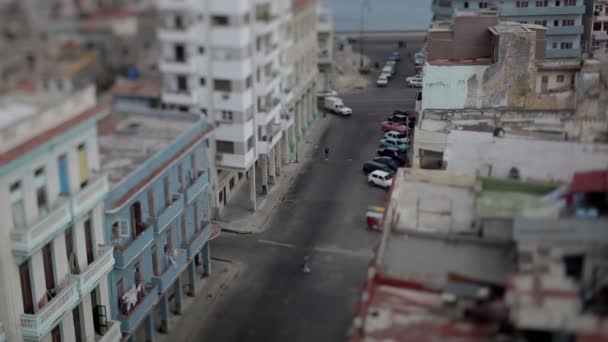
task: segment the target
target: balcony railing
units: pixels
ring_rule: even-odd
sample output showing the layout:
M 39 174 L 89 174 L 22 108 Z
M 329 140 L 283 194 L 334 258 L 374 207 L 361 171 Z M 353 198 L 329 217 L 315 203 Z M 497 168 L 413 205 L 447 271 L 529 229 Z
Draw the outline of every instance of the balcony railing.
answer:
M 75 280 L 68 277 L 66 285 L 54 298 L 35 314 L 22 314 L 20 319 L 22 331 L 24 339 L 29 339 L 38 340 L 47 334 L 55 323 L 67 312 L 72 310 L 79 300 L 79 296 Z
M 106 174 L 100 174 L 93 177 L 85 187 L 72 197 L 72 213 L 74 217 L 78 217 L 83 214 L 88 212 L 97 204 L 102 201 L 109 190 L 109 186 Z
M 200 222 L 202 230 L 195 235 L 189 242 L 182 244 L 182 248 L 186 249 L 188 258 L 191 258 L 198 253 L 198 252 L 206 242 L 210 238 L 212 229 L 210 222 Z
M 199 170 L 195 178 L 191 179 L 188 186 L 185 191 L 185 204 L 192 202 L 203 190 L 208 183 L 208 176 L 203 170 Z
M 73 276 L 76 278 L 78 290 L 81 296 L 85 295 L 95 288 L 101 279 L 111 270 L 114 265 L 113 247 L 109 246 L 100 246 L 97 257 L 81 274 Z
M 130 264 L 147 246 L 151 244 L 154 238 L 154 229 L 150 228 L 151 224 L 149 223 L 143 223 L 146 227 L 142 233 L 141 233 L 133 240 L 125 246 L 115 246 L 114 251 L 115 266 L 119 268 L 123 268 Z
M 138 301 L 134 308 L 130 309 L 128 313 L 120 313 L 119 318 L 121 322 L 121 330 L 126 333 L 132 332 L 149 313 L 155 305 L 158 298 L 157 284 L 145 284 L 143 287 L 142 292 L 138 294 Z
M 579 5 L 577 6 L 560 6 L 536 7 L 516 8 L 518 7 L 502 8 L 500 10 L 500 16 L 524 16 L 528 15 L 539 16 L 564 15 L 583 14 L 585 13 L 585 5 Z
M 181 273 L 185 267 L 187 263 L 187 251 L 184 249 L 177 249 L 172 257 L 174 264 L 170 260 L 167 264 L 167 267 L 162 274 L 152 277 L 152 281 L 157 285 L 159 293 L 160 294 L 164 293 L 174 282 Z M 162 256 L 168 258 L 170 256 Z
M 548 28 L 546 34 L 549 35 L 579 35 L 583 33 L 583 26 L 581 25 L 578 25 L 574 26 L 562 26 L 552 27 Z
M 167 226 L 171 224 L 176 217 L 181 213 L 184 207 L 184 202 L 181 194 L 173 194 L 171 200 L 172 198 L 172 203 L 161 212 L 157 217 L 154 222 L 154 230 L 156 234 L 160 234 L 164 231 Z
M 52 205 L 48 214 L 39 217 L 37 221 L 32 224 L 22 228 L 16 228 L 11 233 L 12 247 L 13 253 L 19 262 L 30 256 L 43 245 L 52 238 L 59 232 L 66 228 L 71 220 L 69 201 L 64 198 L 58 198 L 56 202 Z
M 96 341 L 101 342 L 116 342 L 121 340 L 122 336 L 122 334 L 120 328 L 120 323 L 119 321 L 109 320 L 108 322 L 107 320 L 108 325 L 108 329 L 103 336 L 102 336 Z

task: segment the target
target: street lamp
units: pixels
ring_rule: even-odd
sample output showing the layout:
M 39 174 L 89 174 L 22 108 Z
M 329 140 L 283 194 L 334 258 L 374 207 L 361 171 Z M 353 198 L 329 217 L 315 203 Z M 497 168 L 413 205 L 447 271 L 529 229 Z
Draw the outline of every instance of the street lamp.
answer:
M 371 10 L 371 5 L 370 0 L 362 0 L 361 5 L 361 12 L 360 31 L 360 35 L 359 39 L 360 43 L 360 68 L 363 68 L 364 64 L 364 45 L 363 41 L 364 21 L 364 10 L 367 8 L 368 11 Z

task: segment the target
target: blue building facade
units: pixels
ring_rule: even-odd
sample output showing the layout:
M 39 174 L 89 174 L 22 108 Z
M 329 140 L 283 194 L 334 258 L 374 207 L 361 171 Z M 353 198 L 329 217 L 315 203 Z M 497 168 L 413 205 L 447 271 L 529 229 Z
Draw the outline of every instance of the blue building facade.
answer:
M 435 19 L 448 19 L 457 11 L 476 11 L 497 10 L 501 19 L 531 24 L 537 24 L 547 27 L 546 35 L 547 39 L 546 58 L 580 58 L 583 50 L 581 43 L 581 37 L 584 31 L 583 18 L 585 11 L 584 0 L 501 0 L 497 1 L 461 0 L 433 0 L 432 8 Z
M 142 162 L 135 161 L 137 165 L 121 179 L 116 179 L 105 201 L 105 227 L 106 241 L 113 241 L 115 264 L 109 278 L 109 289 L 112 317 L 120 321 L 123 337 L 133 341 L 140 339 L 154 340 L 156 331 L 167 332 L 171 307 L 175 313 L 180 313 L 185 289 L 188 295 L 194 295 L 198 271 L 210 275 L 210 240 L 212 236 L 211 213 L 210 159 L 207 149 L 214 129 L 197 117 L 195 121 L 186 124 L 188 128 Z M 120 115 L 120 119 L 131 122 L 127 127 L 136 127 L 128 118 Z M 104 160 L 111 168 L 112 156 Z M 148 133 L 135 133 L 145 139 Z M 162 124 L 161 119 L 157 117 L 146 121 L 156 120 Z M 109 134 L 106 138 L 119 139 Z M 115 156 L 116 161 L 125 156 Z

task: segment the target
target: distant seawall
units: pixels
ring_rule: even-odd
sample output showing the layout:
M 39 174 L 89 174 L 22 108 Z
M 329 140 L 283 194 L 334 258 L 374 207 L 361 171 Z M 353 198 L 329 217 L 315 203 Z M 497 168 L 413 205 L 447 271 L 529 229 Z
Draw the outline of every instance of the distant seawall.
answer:
M 402 30 L 398 31 L 394 30 L 388 30 L 386 31 L 366 31 L 362 32 L 363 37 L 396 37 L 400 36 L 407 37 L 423 37 L 427 34 L 427 30 Z M 335 36 L 350 36 L 356 38 L 361 35 L 361 31 L 335 31 Z

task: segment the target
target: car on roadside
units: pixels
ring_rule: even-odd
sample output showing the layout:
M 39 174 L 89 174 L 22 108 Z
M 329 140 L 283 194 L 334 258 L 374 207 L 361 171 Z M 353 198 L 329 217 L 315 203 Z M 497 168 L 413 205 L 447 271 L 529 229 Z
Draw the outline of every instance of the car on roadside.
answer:
M 373 161 L 389 166 L 393 171 L 396 171 L 399 167 L 400 165 L 389 157 L 375 157 L 374 156 Z
M 384 171 L 388 173 L 392 173 L 392 169 L 388 166 L 384 164 L 373 161 L 369 161 L 365 163 L 364 163 L 362 167 L 362 171 L 366 174 L 368 174 L 374 171 L 379 170 Z
M 409 132 L 409 128 L 408 126 L 403 124 L 404 123 L 397 123 L 389 121 L 385 121 L 381 123 L 381 126 L 382 130 L 386 132 L 391 131 L 395 131 L 403 133 L 405 133 Z
M 388 75 L 386 74 L 381 74 L 378 78 L 376 82 L 376 85 L 379 87 L 384 87 L 388 85 Z
M 423 80 L 422 75 L 418 74 L 417 75 L 411 76 L 406 78 L 406 82 L 409 87 L 412 87 L 421 88 Z
M 407 116 L 408 122 L 408 126 L 411 128 L 415 127 L 417 115 L 406 110 L 401 109 L 397 109 L 393 111 L 393 117 L 397 116 L 398 115 L 403 115 Z M 395 121 L 391 119 L 392 117 L 387 120 L 391 121 Z M 403 121 L 402 118 L 401 121 Z
M 393 174 L 385 171 L 379 170 L 375 170 L 368 175 L 368 184 L 378 186 L 386 189 L 390 187 L 392 183 L 392 180 Z
M 384 137 L 386 138 L 395 139 L 407 144 L 409 143 L 409 137 L 407 133 L 403 133 L 395 131 L 389 131 L 385 133 Z
M 382 74 L 387 74 L 389 78 L 389 79 L 393 76 L 394 72 L 394 67 L 390 66 L 384 66 L 382 70 L 381 71 Z
M 381 148 L 377 150 L 377 154 L 380 156 L 384 156 L 389 157 L 395 161 L 401 166 L 406 166 L 409 164 L 409 160 L 406 152 L 398 150 L 397 148 L 389 147 L 384 147 L 386 148 Z
M 408 145 L 403 143 L 398 140 L 394 139 L 388 139 L 384 138 L 379 141 L 380 147 L 393 147 L 398 149 L 402 151 L 407 151 L 408 147 Z
M 388 121 L 399 124 L 406 125 L 408 124 L 409 119 L 407 115 L 401 114 L 395 114 L 390 117 L 387 118 L 387 122 Z

